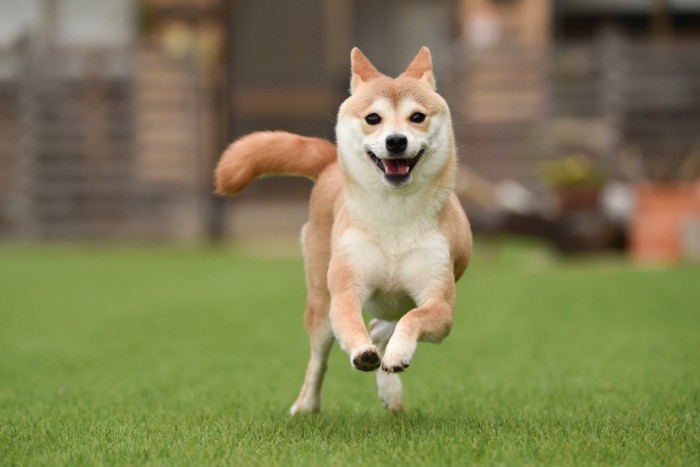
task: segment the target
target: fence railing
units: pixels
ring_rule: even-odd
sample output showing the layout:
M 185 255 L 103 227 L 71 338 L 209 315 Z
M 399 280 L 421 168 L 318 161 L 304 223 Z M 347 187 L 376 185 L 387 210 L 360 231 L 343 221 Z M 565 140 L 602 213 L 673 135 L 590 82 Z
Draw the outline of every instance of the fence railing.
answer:
M 549 49 L 498 49 L 477 53 L 460 50 L 455 57 L 456 70 L 452 92 L 454 117 L 462 161 L 493 178 L 515 178 L 536 190 L 543 188 L 537 169 L 539 161 L 558 158 L 574 153 L 585 153 L 612 175 L 659 181 L 687 178 L 700 174 L 684 167 L 694 167 L 691 160 L 700 157 L 700 42 L 629 42 L 614 34 L 605 34 L 590 43 L 558 45 Z M 636 174 L 625 173 L 621 157 L 634 157 L 641 170 Z
M 202 97 L 195 68 L 144 47 L 103 50 L 55 50 L 37 49 L 30 47 L 0 52 L 0 236 L 29 238 L 152 237 L 191 237 L 205 234 L 206 198 L 211 188 L 204 157 L 200 153 Z M 493 179 L 514 178 L 535 190 L 543 190 L 537 163 L 584 151 L 612 174 L 623 172 L 621 158 L 634 154 L 643 170 L 639 177 L 660 180 L 698 176 L 689 160 L 700 155 L 700 43 L 627 42 L 615 35 L 604 35 L 592 43 L 560 45 L 549 49 L 525 50 L 497 49 L 476 54 L 456 51 L 454 75 L 445 88 L 453 111 L 462 162 Z
M 35 239 L 54 238 L 177 236 L 200 235 L 202 228 L 202 182 L 198 138 L 199 92 L 195 70 L 183 64 L 171 61 L 156 51 L 144 48 L 85 50 L 27 48 L 0 53 L 0 235 Z

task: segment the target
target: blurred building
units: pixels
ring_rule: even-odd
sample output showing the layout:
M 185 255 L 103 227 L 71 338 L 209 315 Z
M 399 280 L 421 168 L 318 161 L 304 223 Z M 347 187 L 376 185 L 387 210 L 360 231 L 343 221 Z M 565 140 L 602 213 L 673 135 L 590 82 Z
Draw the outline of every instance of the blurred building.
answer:
M 464 152 L 467 161 L 494 177 L 519 175 L 532 185 L 537 185 L 536 163 L 540 158 L 560 157 L 579 152 L 585 153 L 614 175 L 619 175 L 621 168 L 617 159 L 621 149 L 632 153 L 648 166 L 649 178 L 674 177 L 654 167 L 657 163 L 671 170 L 687 158 L 698 143 L 694 128 L 700 120 L 700 76 L 695 65 L 700 57 L 700 2 L 651 2 L 641 1 L 593 2 L 570 0 L 553 3 L 538 0 L 502 1 L 474 0 L 464 2 L 462 18 L 464 47 L 455 58 L 461 69 L 457 80 L 461 93 L 457 110 L 470 124 L 460 127 L 461 137 L 469 146 Z
M 477 227 L 487 227 L 495 210 L 500 220 L 510 197 L 529 193 L 527 212 L 539 214 L 551 208 L 554 190 L 541 165 L 574 157 L 610 177 L 634 181 L 680 180 L 698 177 L 700 101 L 700 3 L 695 0 L 620 0 L 616 1 L 554 0 L 299 0 L 295 2 L 203 0 L 0 0 L 0 175 L 0 235 L 37 238 L 134 237 L 201 237 L 211 233 L 253 238 L 266 233 L 294 235 L 305 218 L 309 181 L 297 179 L 261 180 L 233 203 L 212 199 L 210 172 L 227 142 L 252 130 L 279 129 L 333 139 L 336 110 L 347 94 L 350 49 L 357 44 L 383 72 L 398 75 L 423 44 L 432 48 L 439 90 L 451 104 L 462 162 L 485 181 L 471 202 Z M 518 190 L 499 190 L 499 181 L 513 181 Z
M 174 57 L 155 44 L 140 40 L 140 6 L 135 0 L 30 0 L 22 2 L 0 0 L 0 129 L 0 147 L 2 183 L 0 191 L 0 234 L 11 238 L 42 239 L 177 237 L 200 236 L 204 233 L 202 185 L 205 177 L 200 158 L 202 94 L 196 65 L 190 57 Z
M 462 2 L 462 46 L 456 57 L 456 113 L 468 124 L 458 127 L 458 139 L 463 143 L 462 160 L 493 180 L 513 179 L 533 193 L 529 217 L 512 217 L 503 209 L 471 209 L 477 225 L 491 229 L 510 229 L 550 237 L 563 249 L 597 248 L 626 243 L 627 237 L 636 238 L 638 221 L 634 203 L 636 186 L 687 184 L 700 177 L 700 140 L 695 129 L 700 123 L 700 71 L 695 65 L 700 57 L 700 2 L 642 1 L 593 2 L 572 0 L 549 2 L 532 0 L 492 1 L 470 0 Z M 699 209 L 678 215 L 671 230 L 680 238 L 680 219 L 700 216 Z M 698 202 L 689 200 L 680 202 L 689 205 Z

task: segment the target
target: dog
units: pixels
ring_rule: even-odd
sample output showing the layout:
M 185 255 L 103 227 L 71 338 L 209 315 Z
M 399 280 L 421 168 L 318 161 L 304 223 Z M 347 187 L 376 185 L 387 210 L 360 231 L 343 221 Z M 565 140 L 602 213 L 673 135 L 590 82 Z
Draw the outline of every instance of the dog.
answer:
M 451 332 L 457 282 L 469 264 L 472 248 L 471 227 L 454 191 L 457 168 L 457 157 L 450 113 L 446 103 L 436 90 L 430 51 L 424 46 L 402 74 L 394 79 L 381 74 L 357 47 L 351 51 L 350 95 L 339 107 L 336 130 L 337 146 L 329 141 L 282 132 L 255 132 L 235 141 L 224 151 L 215 171 L 216 193 L 223 195 L 237 195 L 260 175 L 297 175 L 316 180 L 310 198 L 310 215 L 302 231 L 307 290 L 305 326 L 310 338 L 311 354 L 301 392 L 291 408 L 291 414 L 318 412 L 321 406 L 321 388 L 332 343 L 337 340 L 356 370 L 376 372 L 379 397 L 387 409 L 396 413 L 403 409 L 403 392 L 399 374 L 410 366 L 419 341 L 439 342 Z M 366 327 L 362 319 L 363 309 L 375 318 Z

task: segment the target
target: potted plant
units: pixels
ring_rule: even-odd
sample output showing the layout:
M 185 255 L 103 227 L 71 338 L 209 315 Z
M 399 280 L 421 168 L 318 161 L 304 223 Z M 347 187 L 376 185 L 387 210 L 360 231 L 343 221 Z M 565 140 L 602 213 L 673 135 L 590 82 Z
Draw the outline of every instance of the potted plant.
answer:
M 650 169 L 639 155 L 633 165 L 637 167 L 636 176 L 632 178 L 635 197 L 635 206 L 629 226 L 629 237 L 630 253 L 634 259 L 649 262 L 669 262 L 681 259 L 686 255 L 685 248 L 694 243 L 684 236 L 692 235 L 692 226 L 700 223 L 700 147 L 692 152 L 679 164 L 677 158 L 665 158 L 657 159 L 667 163 L 662 165 L 660 170 L 658 164 L 655 171 Z
M 664 262 L 677 260 L 683 258 L 683 235 L 686 224 L 700 219 L 700 183 L 677 182 L 673 183 L 640 183 L 635 186 L 636 204 L 630 225 L 630 247 L 632 256 L 636 259 L 646 261 Z
M 539 172 L 543 182 L 554 190 L 561 210 L 566 211 L 585 209 L 592 209 L 597 207 L 601 188 L 605 181 L 605 174 L 590 158 L 583 154 L 573 154 L 562 158 L 541 163 Z

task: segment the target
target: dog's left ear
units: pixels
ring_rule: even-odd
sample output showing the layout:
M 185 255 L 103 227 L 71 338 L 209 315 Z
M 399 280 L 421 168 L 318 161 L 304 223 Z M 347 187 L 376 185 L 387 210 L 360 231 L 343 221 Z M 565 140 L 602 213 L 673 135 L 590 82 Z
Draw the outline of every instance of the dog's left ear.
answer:
M 427 83 L 435 90 L 436 86 L 432 70 L 433 69 L 430 51 L 427 47 L 422 47 L 418 53 L 401 76 L 403 76 L 418 79 Z

